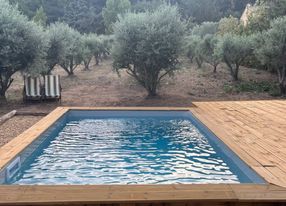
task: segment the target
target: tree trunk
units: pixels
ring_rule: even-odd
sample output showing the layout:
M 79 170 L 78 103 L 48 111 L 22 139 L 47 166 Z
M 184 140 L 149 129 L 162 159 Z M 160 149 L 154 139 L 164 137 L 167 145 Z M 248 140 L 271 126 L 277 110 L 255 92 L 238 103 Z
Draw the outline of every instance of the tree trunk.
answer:
M 74 75 L 73 69 L 70 69 L 70 67 L 65 65 L 61 65 L 61 67 L 65 70 L 69 77 Z
M 84 65 L 84 71 L 89 71 L 90 69 L 89 68 L 89 64 L 85 62 Z
M 279 85 L 281 96 L 285 97 L 286 95 L 286 85 L 282 83 L 279 84 Z
M 96 65 L 98 66 L 100 61 L 98 55 L 95 59 L 96 61 Z
M 198 58 L 196 58 L 196 62 L 198 66 L 198 68 L 201 68 L 202 66 L 202 61 Z
M 191 63 L 193 63 L 193 57 L 194 56 L 190 55 L 188 57 Z
M 148 90 L 147 88 L 148 94 L 148 98 L 153 98 L 157 96 L 157 91 L 156 90 L 158 89 L 154 88 L 149 88 Z
M 52 64 L 54 65 L 50 65 L 48 71 L 44 73 L 48 74 L 46 75 L 51 75 L 51 74 L 54 69 L 56 65 L 57 64 Z
M 8 90 L 12 83 L 14 79 L 11 78 L 11 77 L 13 73 L 8 74 L 8 73 L 4 74 L 0 74 L 0 103 L 5 103 L 7 102 L 6 95 L 6 91 Z
M 0 105 L 2 103 L 6 103 L 7 101 L 5 93 L 7 92 L 0 91 Z
M 213 73 L 216 73 L 217 71 L 217 65 L 214 65 L 214 68 Z
M 286 96 L 286 66 L 282 67 L 284 68 L 279 68 L 277 73 L 278 75 L 279 85 L 281 96 Z
M 238 76 L 239 70 L 239 65 L 237 64 L 236 63 L 235 68 L 232 68 L 235 66 L 233 66 L 230 64 L 228 64 L 228 66 L 230 70 L 233 81 L 238 81 L 239 80 Z
M 89 60 L 85 60 L 84 63 L 84 67 L 85 65 L 84 70 L 84 71 L 88 71 L 91 69 L 89 67 L 91 60 L 90 58 Z
M 238 81 L 239 80 L 238 76 L 239 70 L 239 65 L 236 65 L 235 67 L 235 71 L 233 73 L 233 79 L 234 81 Z
M 156 96 L 157 96 L 157 90 L 159 74 L 158 72 L 152 73 L 148 73 L 148 71 L 146 71 L 145 76 L 146 74 L 145 83 L 146 86 L 144 87 L 147 89 L 148 93 L 148 98 L 152 98 Z
M 68 76 L 71 76 L 69 77 L 74 76 L 74 71 L 72 69 L 68 71 Z

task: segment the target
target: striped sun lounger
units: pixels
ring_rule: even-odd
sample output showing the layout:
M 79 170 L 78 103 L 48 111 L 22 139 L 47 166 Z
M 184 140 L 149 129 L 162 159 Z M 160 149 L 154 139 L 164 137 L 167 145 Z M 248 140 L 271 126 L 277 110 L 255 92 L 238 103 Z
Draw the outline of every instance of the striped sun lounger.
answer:
M 40 100 L 42 99 L 41 84 L 40 77 L 36 77 L 26 76 L 24 78 L 24 101 L 31 100 Z
M 44 95 L 46 99 L 56 99 L 60 100 L 61 98 L 61 92 L 60 77 L 57 75 L 46 75 L 44 78 L 45 87 L 44 92 L 45 90 L 45 95 Z

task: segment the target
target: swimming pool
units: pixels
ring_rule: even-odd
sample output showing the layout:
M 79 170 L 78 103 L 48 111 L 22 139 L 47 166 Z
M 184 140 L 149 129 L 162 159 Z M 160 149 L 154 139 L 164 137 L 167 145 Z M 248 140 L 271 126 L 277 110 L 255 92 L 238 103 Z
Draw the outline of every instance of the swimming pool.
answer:
M 263 179 L 252 170 L 234 153 L 198 120 L 194 117 L 190 111 L 101 111 L 69 110 L 31 144 L 22 151 L 2 169 L 0 177 L 2 184 L 31 185 L 74 185 L 155 184 L 189 184 L 254 183 L 264 183 Z

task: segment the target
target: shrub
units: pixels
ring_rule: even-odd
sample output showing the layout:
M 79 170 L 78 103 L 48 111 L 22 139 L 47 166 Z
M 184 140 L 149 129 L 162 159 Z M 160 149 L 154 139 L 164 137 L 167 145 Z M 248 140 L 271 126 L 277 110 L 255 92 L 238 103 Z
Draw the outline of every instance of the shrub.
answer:
M 129 13 L 119 19 L 119 20 L 115 25 L 115 42 L 112 50 L 112 54 L 114 58 L 114 66 L 117 71 L 121 69 L 127 69 L 127 73 L 136 79 L 148 92 L 149 96 L 155 96 L 157 93 L 157 88 L 163 78 L 167 75 L 171 75 L 178 67 L 178 59 L 184 37 L 185 26 L 181 19 L 177 8 L 167 5 L 163 5 L 154 11 L 148 11 L 144 13 Z
M 227 93 L 232 93 L 251 92 L 262 93 L 266 92 L 273 96 L 276 96 L 277 92 L 277 86 L 274 84 L 270 82 L 262 81 L 264 82 L 250 81 L 248 82 L 241 82 L 237 84 L 225 84 L 224 87 L 224 91 Z M 279 89 L 278 90 L 279 92 Z

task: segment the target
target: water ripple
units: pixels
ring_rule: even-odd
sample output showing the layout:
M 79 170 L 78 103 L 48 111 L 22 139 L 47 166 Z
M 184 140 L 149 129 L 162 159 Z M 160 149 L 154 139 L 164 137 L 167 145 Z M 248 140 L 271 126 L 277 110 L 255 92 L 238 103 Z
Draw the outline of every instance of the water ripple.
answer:
M 238 177 L 231 172 L 231 170 L 225 162 L 209 143 L 207 138 L 202 135 L 189 120 L 183 119 L 162 119 L 144 118 L 142 119 L 130 118 L 120 119 L 91 119 L 69 122 L 64 128 L 39 155 L 35 157 L 31 164 L 22 171 L 14 180 L 14 184 L 35 184 L 44 185 L 55 184 L 59 185 L 64 184 L 160 184 L 183 183 L 239 183 Z

